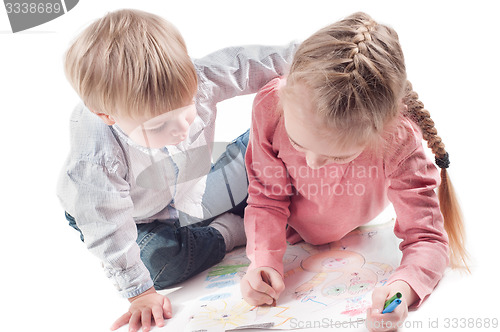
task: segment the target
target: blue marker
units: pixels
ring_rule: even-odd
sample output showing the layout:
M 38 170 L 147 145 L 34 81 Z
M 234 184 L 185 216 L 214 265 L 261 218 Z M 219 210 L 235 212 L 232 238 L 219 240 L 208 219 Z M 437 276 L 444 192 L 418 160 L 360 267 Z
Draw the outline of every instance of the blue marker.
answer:
M 398 298 L 395 298 L 382 312 L 382 314 L 389 313 L 393 312 L 397 306 L 401 304 L 402 301 Z

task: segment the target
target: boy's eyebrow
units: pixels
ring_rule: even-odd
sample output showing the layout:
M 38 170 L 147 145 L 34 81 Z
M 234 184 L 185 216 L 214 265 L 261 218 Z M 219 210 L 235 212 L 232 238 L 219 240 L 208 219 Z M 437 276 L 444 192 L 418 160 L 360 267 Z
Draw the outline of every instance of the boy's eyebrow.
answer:
M 351 157 L 355 155 L 356 154 L 351 154 L 353 155 L 343 156 L 326 156 L 325 154 L 325 157 L 335 159 L 346 159 Z M 305 148 L 296 142 L 287 134 L 289 140 L 294 144 L 301 148 L 305 149 Z

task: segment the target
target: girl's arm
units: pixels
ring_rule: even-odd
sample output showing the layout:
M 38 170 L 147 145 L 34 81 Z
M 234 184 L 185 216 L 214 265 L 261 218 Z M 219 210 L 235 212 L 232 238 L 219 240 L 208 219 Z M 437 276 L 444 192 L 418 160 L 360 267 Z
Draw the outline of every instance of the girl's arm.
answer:
M 386 174 L 390 179 L 390 185 L 388 189 L 388 196 L 394 206 L 397 215 L 397 219 L 394 231 L 396 235 L 403 240 L 400 245 L 403 255 L 400 266 L 390 278 L 389 283 L 399 279 L 406 282 L 417 295 L 416 303 L 407 303 L 418 307 L 432 291 L 442 277 L 449 261 L 448 256 L 448 238 L 444 228 L 444 224 L 435 190 L 439 185 L 440 179 L 438 171 L 431 160 L 426 155 L 422 143 L 420 131 L 414 124 L 407 120 L 403 120 L 395 135 L 392 146 L 398 146 L 386 160 Z
M 249 270 L 259 267 L 272 267 L 283 276 L 283 265 L 282 261 L 286 246 L 285 228 L 289 214 L 289 209 L 291 190 L 291 185 L 287 175 L 285 166 L 273 148 L 273 137 L 281 116 L 276 110 L 278 101 L 277 90 L 279 79 L 272 81 L 261 90 L 257 95 L 254 102 L 252 117 L 251 133 L 246 155 L 246 165 L 249 182 L 249 189 L 248 206 L 245 211 L 245 229 L 247 237 L 247 254 L 251 262 Z

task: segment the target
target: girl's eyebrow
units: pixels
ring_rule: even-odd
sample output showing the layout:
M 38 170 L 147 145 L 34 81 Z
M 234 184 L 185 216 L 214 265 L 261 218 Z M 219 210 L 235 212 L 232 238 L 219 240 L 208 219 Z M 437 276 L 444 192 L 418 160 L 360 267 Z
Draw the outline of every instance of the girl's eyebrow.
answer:
M 355 155 L 356 154 L 351 154 L 353 155 L 343 156 L 326 156 L 325 154 L 325 157 L 333 159 L 347 159 Z M 296 142 L 287 134 L 288 138 L 292 143 L 300 148 L 305 149 L 305 148 Z

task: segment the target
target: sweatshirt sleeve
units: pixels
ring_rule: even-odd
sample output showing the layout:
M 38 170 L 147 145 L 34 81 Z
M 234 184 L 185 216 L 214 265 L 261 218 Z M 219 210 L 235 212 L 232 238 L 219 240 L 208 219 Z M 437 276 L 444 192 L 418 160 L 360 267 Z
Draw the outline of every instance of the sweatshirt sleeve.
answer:
M 400 266 L 390 278 L 389 283 L 399 279 L 408 283 L 420 298 L 413 306 L 418 307 L 429 295 L 442 277 L 449 262 L 448 257 L 448 238 L 444 228 L 444 223 L 435 189 L 439 186 L 440 182 L 439 172 L 431 160 L 426 156 L 422 141 L 420 130 L 414 123 L 407 119 L 402 119 L 402 125 L 397 128 L 392 139 L 390 152 L 387 156 L 385 168 L 386 175 L 390 180 L 388 191 L 389 200 L 393 203 L 397 216 L 394 232 L 397 237 L 402 239 L 400 247 L 403 254 Z
M 253 107 L 252 120 L 249 143 L 246 154 L 246 165 L 249 182 L 249 197 L 244 219 L 247 238 L 247 254 L 251 262 L 248 270 L 265 266 L 274 268 L 283 275 L 283 258 L 286 248 L 286 224 L 290 214 L 289 209 L 291 190 L 291 184 L 285 166 L 273 148 L 273 137 L 280 118 L 277 108 L 278 99 L 277 90 L 279 80 L 275 79 L 263 88 L 256 96 Z
M 207 92 L 211 97 L 214 104 L 219 102 L 236 96 L 255 93 L 267 83 L 271 80 L 279 76 L 286 74 L 292 61 L 293 55 L 298 45 L 297 43 L 291 43 L 285 46 L 263 46 L 253 45 L 238 47 L 231 47 L 222 49 L 195 61 L 199 70 L 206 80 L 204 89 L 212 90 Z

